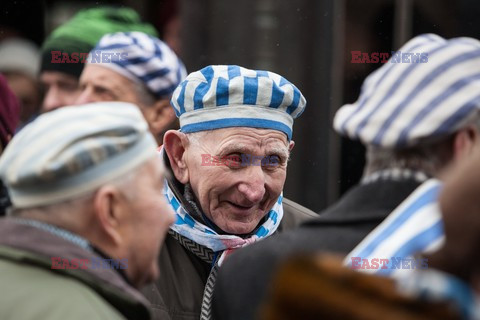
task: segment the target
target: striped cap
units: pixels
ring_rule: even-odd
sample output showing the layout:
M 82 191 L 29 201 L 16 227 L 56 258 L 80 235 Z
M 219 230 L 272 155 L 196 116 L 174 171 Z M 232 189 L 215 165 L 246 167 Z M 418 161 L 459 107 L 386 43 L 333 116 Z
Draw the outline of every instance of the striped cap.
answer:
M 163 42 L 157 38 L 151 36 L 141 32 L 118 32 L 104 35 L 90 53 L 87 61 L 91 64 L 95 64 L 110 68 L 131 80 L 145 85 L 157 98 L 170 97 L 177 86 L 186 76 L 186 70 L 182 62 L 172 50 Z
M 104 184 L 123 175 L 148 160 L 156 157 L 156 144 L 138 107 L 130 103 L 118 102 L 103 102 L 63 108 L 43 114 L 22 129 L 11 141 L 0 158 L 0 178 L 8 188 L 14 208 L 25 208 L 46 205 L 74 198 L 95 190 Z
M 293 120 L 299 116 L 305 110 L 306 100 L 299 90 L 291 83 L 280 75 L 268 71 L 252 70 L 232 65 L 218 65 L 214 66 L 208 66 L 199 71 L 191 73 L 177 88 L 173 94 L 171 104 L 180 120 L 181 130 L 186 133 L 230 127 L 248 127 L 278 130 L 285 133 L 290 140 L 292 135 Z
M 345 105 L 339 109 L 334 118 L 334 127 L 336 131 L 353 139 L 359 139 L 365 144 L 389 148 L 399 148 L 413 145 L 421 139 L 442 137 L 454 133 L 474 117 L 480 107 L 480 42 L 471 38 L 457 38 L 446 40 L 434 34 L 424 34 L 416 37 L 409 41 L 380 68 L 368 76 L 364 82 L 359 99 L 353 104 Z

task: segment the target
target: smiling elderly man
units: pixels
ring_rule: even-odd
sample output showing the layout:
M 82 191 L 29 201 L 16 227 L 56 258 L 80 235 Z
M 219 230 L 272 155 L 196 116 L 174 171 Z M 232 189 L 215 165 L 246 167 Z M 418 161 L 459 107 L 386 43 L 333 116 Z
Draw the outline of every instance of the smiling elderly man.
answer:
M 232 250 L 272 235 L 279 227 L 284 228 L 316 215 L 311 211 L 283 198 L 282 193 L 285 180 L 289 154 L 293 147 L 292 134 L 293 119 L 302 114 L 306 103 L 304 97 L 296 87 L 280 75 L 271 72 L 250 70 L 237 66 L 210 66 L 191 74 L 175 90 L 171 102 L 180 121 L 181 130 L 177 131 L 171 130 L 165 134 L 162 154 L 174 177 L 166 185 L 165 194 L 177 214 L 177 222 L 172 226 L 160 257 L 161 275 L 155 286 L 147 288 L 144 292 L 151 302 L 156 319 L 208 319 L 210 315 L 210 300 L 217 269 Z
M 40 116 L 15 136 L 7 147 L 0 160 L 0 176 L 10 192 L 12 205 L 10 217 L 0 219 L 0 282 L 5 293 L 0 296 L 0 319 L 150 319 L 148 303 L 137 289 L 154 280 L 159 274 L 157 260 L 160 248 L 170 224 L 174 222 L 174 214 L 161 193 L 164 178 L 162 165 L 158 160 L 155 141 L 137 107 L 128 103 L 110 102 L 58 109 Z

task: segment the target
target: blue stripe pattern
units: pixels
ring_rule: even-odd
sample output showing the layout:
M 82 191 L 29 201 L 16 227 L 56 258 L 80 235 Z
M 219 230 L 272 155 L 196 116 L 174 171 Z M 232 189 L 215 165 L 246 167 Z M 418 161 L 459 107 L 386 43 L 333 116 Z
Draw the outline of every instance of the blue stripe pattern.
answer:
M 272 72 L 260 70 L 251 70 L 235 65 L 217 65 L 206 67 L 196 72 L 191 73 L 176 89 L 171 100 L 171 104 L 175 109 L 176 114 L 180 119 L 180 124 L 182 132 L 191 132 L 241 126 L 279 130 L 285 133 L 291 139 L 293 119 L 298 117 L 306 107 L 306 100 L 299 90 L 291 83 L 283 77 Z M 229 107 L 237 108 L 226 116 L 223 110 Z M 188 117 L 188 121 L 182 120 Z M 203 112 L 208 109 L 209 113 Z
M 158 98 L 170 97 L 176 88 L 186 76 L 186 71 L 182 62 L 170 48 L 163 42 L 159 39 L 141 32 L 118 32 L 104 35 L 97 44 L 90 54 L 93 58 L 98 52 L 115 54 L 120 53 L 121 58 L 109 61 L 100 61 L 103 66 L 110 67 L 116 65 L 141 82 Z M 93 63 L 97 62 L 94 58 L 88 59 Z
M 432 34 L 416 36 L 397 51 L 396 55 L 407 53 L 427 58 L 404 63 L 402 59 L 396 62 L 392 59 L 367 77 L 362 86 L 361 93 L 357 102 L 346 105 L 339 109 L 334 120 L 334 127 L 336 131 L 353 139 L 358 139 L 367 144 L 383 147 L 402 147 L 412 145 L 424 138 L 435 136 L 440 137 L 452 133 L 480 107 L 477 95 L 480 89 L 480 42 L 471 38 L 458 38 L 447 40 Z
M 443 222 L 439 221 L 432 226 L 424 231 L 409 239 L 402 245 L 402 247 L 393 254 L 392 257 L 399 257 L 406 258 L 411 256 L 417 253 L 422 252 L 432 243 L 437 240 L 444 235 Z M 377 274 L 389 275 L 393 273 L 396 269 L 393 269 L 390 260 L 389 268 L 385 269 L 379 269 Z
M 366 245 L 363 250 L 358 253 L 358 256 L 362 257 L 366 257 L 370 256 L 375 249 L 384 241 L 396 230 L 402 226 L 405 222 L 412 218 L 413 215 L 420 210 L 426 205 L 428 205 L 434 201 L 435 201 L 437 197 L 440 190 L 440 186 L 438 185 L 430 189 L 420 197 L 414 201 L 408 206 L 404 209 L 402 213 L 399 215 L 379 234 Z
M 284 132 L 290 140 L 292 136 L 292 130 L 282 123 L 268 120 L 261 119 L 247 118 L 232 118 L 230 119 L 223 119 L 208 121 L 186 125 L 182 127 L 182 132 L 189 133 L 201 131 L 205 130 L 209 130 L 232 127 L 240 127 L 263 128 L 268 128 Z
M 351 265 L 351 258 L 356 257 L 370 260 L 375 258 L 389 260 L 387 268 L 369 269 L 370 272 L 387 276 L 391 276 L 399 273 L 402 266 L 398 267 L 393 261 L 395 259 L 400 260 L 413 258 L 415 254 L 422 253 L 434 248 L 434 245 L 439 245 L 444 237 L 444 230 L 442 218 L 438 206 L 438 196 L 442 187 L 442 183 L 435 179 L 429 179 L 420 186 L 392 212 L 388 218 L 379 225 L 353 250 L 349 253 L 344 261 L 347 265 Z M 402 272 L 408 272 L 413 270 L 402 269 Z

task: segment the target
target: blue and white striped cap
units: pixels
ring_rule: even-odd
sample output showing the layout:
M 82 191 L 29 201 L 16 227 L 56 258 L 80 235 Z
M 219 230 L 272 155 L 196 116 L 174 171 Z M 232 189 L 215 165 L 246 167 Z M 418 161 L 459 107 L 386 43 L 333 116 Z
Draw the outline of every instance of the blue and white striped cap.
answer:
M 11 141 L 0 158 L 0 177 L 9 191 L 14 208 L 25 208 L 51 204 L 74 198 L 94 191 L 111 180 L 122 176 L 143 163 L 157 157 L 155 140 L 149 131 L 148 126 L 137 106 L 122 102 L 101 102 L 84 105 L 65 107 L 43 114 L 22 129 Z
M 231 127 L 248 127 L 278 130 L 285 133 L 290 140 L 292 136 L 293 120 L 299 116 L 305 110 L 306 100 L 299 90 L 291 83 L 280 75 L 269 71 L 251 70 L 233 65 L 217 65 L 206 67 L 199 71 L 191 73 L 177 88 L 173 94 L 171 104 L 180 120 L 180 126 L 182 131 L 187 133 Z
M 392 57 L 388 62 L 367 77 L 363 84 L 359 99 L 353 104 L 347 104 L 340 108 L 334 117 L 334 127 L 336 131 L 353 139 L 360 139 L 364 144 L 390 148 L 399 148 L 413 145 L 420 140 L 443 137 L 458 130 L 476 115 L 480 106 L 480 42 L 471 38 L 456 38 L 447 40 L 433 34 L 424 34 L 412 39 L 399 49 L 400 56 Z M 411 53 L 424 58 L 416 59 L 404 54 Z
M 104 35 L 90 53 L 87 61 L 91 64 L 96 64 L 107 67 L 136 82 L 143 83 L 157 98 L 170 97 L 177 86 L 186 76 L 186 70 L 184 65 L 171 48 L 159 39 L 141 32 L 118 32 Z

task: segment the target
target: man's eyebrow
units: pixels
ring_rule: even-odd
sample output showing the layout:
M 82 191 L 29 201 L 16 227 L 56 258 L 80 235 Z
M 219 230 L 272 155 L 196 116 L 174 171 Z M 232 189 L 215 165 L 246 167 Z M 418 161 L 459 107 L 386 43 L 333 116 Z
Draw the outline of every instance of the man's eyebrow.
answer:
M 277 154 L 286 159 L 290 158 L 289 157 L 289 153 L 287 148 L 285 147 L 272 147 L 274 148 L 267 149 L 267 153 L 270 154 Z
M 233 144 L 229 144 L 221 149 L 219 154 L 241 153 L 248 154 L 252 153 L 252 148 L 246 145 L 231 143 Z
M 253 154 L 253 148 L 247 145 L 237 144 L 233 144 L 233 143 L 226 146 L 222 149 L 220 153 L 223 154 L 238 153 L 249 154 Z M 267 154 L 277 154 L 286 159 L 290 158 L 289 157 L 289 153 L 287 148 L 285 147 L 281 147 L 277 146 L 277 147 L 268 148 L 266 151 Z

